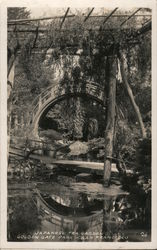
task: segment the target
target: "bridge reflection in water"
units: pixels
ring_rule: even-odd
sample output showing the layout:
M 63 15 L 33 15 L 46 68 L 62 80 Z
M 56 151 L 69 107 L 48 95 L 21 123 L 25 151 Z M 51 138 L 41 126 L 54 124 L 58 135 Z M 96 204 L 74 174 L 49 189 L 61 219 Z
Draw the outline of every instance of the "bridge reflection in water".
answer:
M 101 193 L 100 184 L 92 183 L 93 187 L 96 191 L 96 184 L 98 189 L 95 193 L 77 191 L 65 185 L 62 185 L 56 182 L 30 183 L 30 186 L 23 185 L 23 192 L 20 186 L 23 184 L 14 184 L 8 188 L 8 203 L 9 207 L 8 216 L 8 241 L 43 241 L 47 242 L 56 241 L 107 241 L 102 239 L 104 233 L 116 232 L 118 224 L 116 220 L 112 220 L 113 205 L 118 196 L 112 187 L 109 191 L 109 187 L 105 193 Z M 79 183 L 72 183 L 77 186 Z M 113 241 L 111 238 L 109 241 Z M 122 194 L 118 191 L 121 196 Z
M 90 205 L 83 208 L 75 207 L 68 207 L 57 202 L 53 199 L 47 196 L 42 195 L 38 190 L 35 196 L 38 212 L 42 215 L 44 219 L 42 223 L 42 231 L 47 231 L 55 233 L 55 241 L 59 240 L 60 241 L 68 239 L 74 240 L 81 240 L 81 237 L 86 237 L 84 236 L 90 235 L 90 232 L 97 233 L 102 231 L 103 221 L 103 202 L 96 202 L 95 205 L 90 206 Z M 93 235 L 92 238 L 93 241 L 100 241 L 100 237 Z M 57 235 L 61 232 L 61 235 Z

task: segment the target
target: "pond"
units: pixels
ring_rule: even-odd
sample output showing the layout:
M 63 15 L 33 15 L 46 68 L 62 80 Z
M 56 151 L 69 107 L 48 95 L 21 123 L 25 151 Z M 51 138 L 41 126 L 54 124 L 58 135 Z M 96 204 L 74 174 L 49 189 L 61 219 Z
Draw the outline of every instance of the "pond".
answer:
M 112 242 L 115 241 L 150 241 L 150 233 L 148 229 L 136 227 L 134 224 L 128 223 L 130 218 L 127 212 L 129 209 L 129 205 L 127 202 L 128 193 L 122 190 L 120 183 L 115 176 L 112 176 L 110 187 L 104 188 L 98 176 L 74 173 L 71 171 L 64 171 L 59 170 L 51 174 L 50 178 L 45 178 L 45 180 L 33 179 L 35 180 L 22 180 L 18 181 L 13 179 L 8 180 L 8 224 L 7 228 L 8 234 L 8 241 L 42 241 L 46 242 L 57 241 L 99 241 L 97 242 L 106 241 Z

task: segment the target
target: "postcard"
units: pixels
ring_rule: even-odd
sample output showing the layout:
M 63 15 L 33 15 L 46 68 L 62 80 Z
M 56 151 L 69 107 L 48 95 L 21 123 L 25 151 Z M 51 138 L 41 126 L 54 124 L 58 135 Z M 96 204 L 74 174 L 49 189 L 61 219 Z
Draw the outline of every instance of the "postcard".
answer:
M 156 127 L 157 123 L 157 100 L 156 68 L 157 52 L 156 47 L 157 1 L 93 1 L 45 1 L 15 0 L 1 2 L 1 65 L 1 97 L 0 116 L 1 150 L 1 249 L 8 249 L 156 249 L 157 209 L 156 189 L 157 177 L 156 161 L 157 137 Z

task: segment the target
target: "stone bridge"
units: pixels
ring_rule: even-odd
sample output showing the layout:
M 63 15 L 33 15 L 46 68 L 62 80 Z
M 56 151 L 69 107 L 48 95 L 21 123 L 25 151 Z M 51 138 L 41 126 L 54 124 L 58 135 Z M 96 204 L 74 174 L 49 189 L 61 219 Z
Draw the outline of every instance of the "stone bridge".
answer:
M 55 104 L 60 102 L 60 101 L 70 97 L 78 96 L 86 98 L 87 97 L 92 99 L 104 105 L 105 101 L 104 100 L 104 89 L 97 84 L 97 83 L 91 81 L 87 81 L 85 82 L 80 82 L 77 86 L 71 85 L 67 88 L 59 88 L 58 84 L 49 87 L 36 98 L 32 105 L 33 109 L 32 110 L 32 115 L 30 125 L 31 123 L 31 131 L 33 135 L 37 137 L 38 133 L 38 126 L 40 119 L 42 119 Z

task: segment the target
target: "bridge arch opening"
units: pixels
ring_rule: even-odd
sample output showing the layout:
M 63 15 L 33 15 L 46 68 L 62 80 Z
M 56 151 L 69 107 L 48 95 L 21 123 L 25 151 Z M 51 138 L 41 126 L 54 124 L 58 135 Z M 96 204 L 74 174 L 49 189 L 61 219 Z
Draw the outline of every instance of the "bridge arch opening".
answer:
M 78 95 L 72 95 L 69 97 L 67 97 L 59 101 L 60 102 L 50 104 L 47 108 L 41 115 L 38 122 L 38 131 L 39 137 L 51 137 L 52 139 L 59 140 L 63 138 L 63 137 L 69 140 L 78 140 L 87 141 L 88 139 L 92 139 L 96 137 L 102 137 L 104 133 L 105 125 L 106 121 L 105 116 L 105 109 L 101 102 L 91 97 L 84 96 Z
M 104 94 L 104 90 L 98 85 L 92 82 L 84 84 L 83 88 L 78 85 L 68 90 L 64 89 L 58 91 L 55 86 L 51 87 L 39 96 L 35 103 L 36 104 L 33 110 L 32 123 L 33 133 L 37 135 L 38 138 L 42 137 L 56 140 L 60 140 L 65 137 L 69 140 L 79 140 L 86 141 L 93 138 L 103 136 L 104 131 L 106 123 L 106 119 L 105 118 L 106 114 Z

